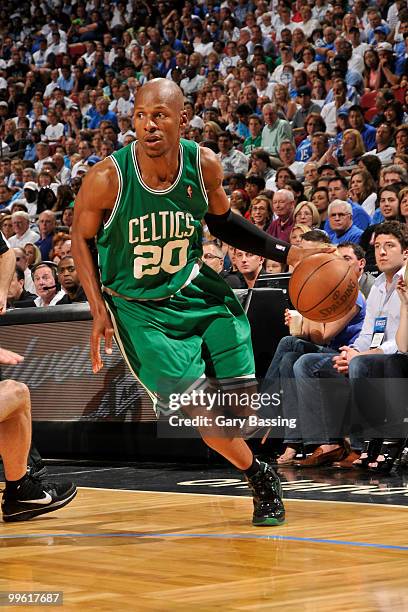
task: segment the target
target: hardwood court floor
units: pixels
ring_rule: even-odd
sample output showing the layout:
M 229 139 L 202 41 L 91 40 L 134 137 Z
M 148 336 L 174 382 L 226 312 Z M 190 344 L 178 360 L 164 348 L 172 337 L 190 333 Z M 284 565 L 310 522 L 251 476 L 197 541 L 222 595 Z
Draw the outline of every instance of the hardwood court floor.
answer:
M 248 497 L 144 492 L 82 488 L 71 505 L 59 511 L 25 523 L 0 525 L 0 591 L 60 590 L 64 591 L 64 606 L 54 610 L 143 611 L 241 610 L 328 611 L 383 611 L 408 609 L 407 569 L 408 565 L 407 508 L 400 507 L 332 502 L 287 501 L 287 523 L 279 528 L 253 528 L 250 523 L 252 500 Z

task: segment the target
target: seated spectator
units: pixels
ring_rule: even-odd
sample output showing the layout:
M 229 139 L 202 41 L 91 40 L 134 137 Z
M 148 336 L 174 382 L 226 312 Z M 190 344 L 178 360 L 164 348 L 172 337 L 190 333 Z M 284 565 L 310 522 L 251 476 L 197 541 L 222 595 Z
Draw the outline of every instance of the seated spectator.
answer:
M 331 244 L 330 238 L 325 231 L 317 228 L 305 232 L 302 236 L 301 245 L 302 248 L 310 248 L 315 247 L 316 243 L 321 244 Z
M 56 305 L 64 296 L 65 292 L 61 290 L 58 282 L 57 271 L 57 267 L 55 263 L 48 261 L 43 261 L 32 268 L 32 274 L 37 296 L 34 301 L 35 306 L 39 307 L 52 306 Z
M 37 296 L 36 295 L 25 290 L 24 285 L 25 280 L 24 273 L 17 265 L 8 290 L 7 299 L 7 309 L 14 308 L 22 308 L 34 306 L 34 301 Z
M 385 220 L 389 221 L 394 220 L 402 220 L 400 217 L 399 194 L 402 186 L 400 183 L 393 183 L 380 189 L 378 196 L 380 205 L 375 212 L 372 219 L 372 225 L 381 223 Z
M 332 91 L 333 91 L 334 100 L 325 104 L 321 112 L 321 116 L 325 122 L 327 128 L 327 132 L 332 135 L 336 135 L 337 122 L 336 124 L 337 114 L 339 110 L 349 109 L 353 105 L 347 99 L 347 84 L 341 79 L 336 78 L 333 83 Z
M 307 226 L 311 229 L 315 228 L 320 226 L 320 216 L 318 211 L 315 205 L 311 202 L 305 201 L 301 201 L 295 208 L 293 213 L 294 219 L 294 224 L 302 224 Z
M 397 154 L 408 154 L 408 125 L 400 125 L 395 132 L 395 146 Z M 408 41 L 408 36 L 407 39 Z
M 284 188 L 288 180 L 295 180 L 296 178 L 294 173 L 290 169 L 285 166 L 281 166 L 281 167 L 277 169 L 275 175 L 266 182 L 265 188 L 269 190 L 274 191 Z
M 382 187 L 396 183 L 403 183 L 408 184 L 408 175 L 406 171 L 400 166 L 393 164 L 386 167 L 382 170 L 379 183 L 380 187 Z
M 366 154 L 376 155 L 380 159 L 382 163 L 391 163 L 396 150 L 392 145 L 394 134 L 393 127 L 386 123 L 382 123 L 378 125 L 375 137 L 376 144 L 376 148 L 375 148 Z
M 0 210 L 7 209 L 8 209 L 11 203 L 12 194 L 6 184 L 0 184 Z
M 363 230 L 369 226 L 371 222 L 371 218 L 367 213 L 360 205 L 353 202 L 348 196 L 348 185 L 347 181 L 344 177 L 332 176 L 328 182 L 329 201 L 331 202 L 335 199 L 346 200 L 351 204 L 353 213 L 353 224 Z M 330 234 L 330 229 L 327 221 L 324 229 Z
M 315 132 L 326 133 L 326 125 L 319 113 L 310 113 L 306 118 L 304 124 L 304 128 L 306 136 L 297 147 L 295 159 L 298 161 L 307 162 L 312 156 L 312 136 Z
M 288 88 L 284 85 L 279 83 L 274 86 L 273 93 L 271 100 L 278 110 L 280 116 L 288 121 L 292 121 L 295 115 L 297 110 L 297 106 L 295 101 L 290 99 Z
M 4 236 L 7 240 L 11 238 L 14 234 L 14 231 L 12 223 L 12 218 L 10 214 L 4 214 L 4 215 L 0 222 L 0 229 Z
M 24 248 L 24 251 L 26 255 L 29 269 L 31 270 L 33 266 L 34 266 L 41 262 L 42 258 L 41 257 L 41 253 L 39 249 L 35 244 L 27 243 Z
M 361 246 L 352 242 L 345 242 L 338 245 L 337 251 L 355 270 L 359 283 L 360 290 L 366 299 L 367 298 L 375 281 L 375 277 L 370 273 L 365 271 L 366 262 L 365 253 Z
M 341 145 L 333 155 L 333 162 L 338 164 L 340 166 L 351 166 L 356 165 L 361 157 L 366 151 L 362 138 L 359 131 L 351 128 L 344 131 Z
M 296 131 L 302 131 L 307 117 L 312 113 L 320 113 L 320 106 L 312 102 L 311 95 L 311 90 L 309 86 L 305 86 L 297 89 L 297 97 L 300 104 L 300 108 L 296 111 L 293 117 L 292 124 L 292 129 Z
M 249 209 L 249 218 L 255 225 L 261 229 L 266 231 L 270 224 L 272 217 L 271 203 L 270 199 L 263 195 L 259 194 L 259 195 L 252 199 Z
M 244 154 L 233 146 L 232 135 L 228 132 L 223 132 L 218 137 L 218 146 L 220 151 L 217 155 L 223 168 L 224 174 L 224 180 L 228 181 L 230 176 L 235 173 L 246 173 L 248 169 L 248 159 Z
M 345 453 L 333 452 L 342 447 L 342 440 L 326 437 L 320 440 L 315 439 L 318 432 L 334 430 L 330 425 L 333 415 L 343 414 L 349 398 L 349 387 L 345 378 L 347 374 L 351 386 L 353 399 L 364 403 L 371 411 L 379 399 L 371 393 L 371 397 L 367 395 L 371 387 L 367 385 L 361 388 L 361 378 L 370 378 L 376 365 L 384 356 L 393 354 L 397 351 L 396 336 L 400 314 L 400 302 L 396 289 L 397 283 L 403 272 L 408 244 L 408 237 L 405 227 L 397 222 L 387 222 L 377 226 L 374 234 L 375 252 L 377 267 L 383 273 L 376 279 L 367 300 L 366 313 L 360 334 L 354 341 L 340 346 L 338 350 L 331 355 L 304 355 L 299 358 L 293 369 L 296 382 L 297 396 L 302 398 L 302 402 L 299 406 L 299 415 L 303 434 L 315 443 L 319 442 L 319 446 L 309 458 L 302 462 L 302 467 L 328 464 Z M 359 454 L 362 449 L 362 441 L 355 438 L 351 442 L 352 451 L 341 467 L 352 467 L 353 462 L 357 464 L 368 457 L 362 453 L 359 460 Z M 321 383 L 318 399 L 316 395 L 316 382 L 318 378 L 321 382 L 324 378 L 330 378 L 330 408 L 327 402 L 327 396 Z M 375 334 L 379 311 L 386 322 L 382 333 Z M 372 389 L 377 393 L 378 387 L 374 385 Z M 365 406 L 359 405 L 362 413 Z M 364 399 L 360 396 L 363 388 Z
M 72 243 L 71 239 L 70 239 L 63 241 L 63 242 L 60 248 L 60 257 L 61 259 L 65 257 L 73 255 L 72 254 Z
M 273 156 L 278 157 L 279 149 L 281 142 L 285 140 L 293 141 L 292 129 L 288 121 L 278 118 L 278 109 L 271 104 L 265 104 L 262 110 L 265 125 L 262 131 L 261 147 Z
M 279 146 L 279 158 L 282 162 L 285 167 L 289 168 L 295 175 L 296 179 L 303 179 L 304 173 L 304 162 L 300 161 L 295 161 L 296 149 L 293 143 L 289 140 L 282 140 Z
M 377 186 L 369 172 L 359 168 L 352 170 L 350 182 L 349 195 L 353 202 L 360 204 L 363 209 L 371 216 L 374 214 L 377 200 Z
M 92 118 L 89 124 L 89 129 L 94 129 L 98 128 L 101 122 L 107 120 L 111 122 L 116 129 L 117 125 L 117 117 L 115 113 L 109 110 L 109 103 L 107 99 L 103 97 L 99 97 L 96 102 L 96 106 L 97 112 Z
M 270 158 L 268 153 L 262 149 L 254 149 L 251 154 L 250 159 L 250 168 L 249 173 L 250 175 L 254 174 L 255 175 L 260 176 L 266 181 L 274 177 L 275 173 L 271 165 Z
M 35 232 L 30 229 L 30 217 L 28 213 L 20 211 L 14 212 L 11 216 L 14 235 L 9 239 L 9 243 L 11 247 L 19 247 L 23 248 L 29 242 L 37 242 L 39 238 L 39 234 Z
M 405 222 L 408 228 L 408 187 L 405 187 L 400 190 L 398 195 L 400 207 L 400 211 L 401 221 Z
M 265 189 L 265 181 L 262 177 L 255 175 L 249 175 L 245 180 L 245 190 L 251 200 L 256 197 L 259 193 Z
M 300 246 L 302 242 L 302 238 L 305 233 L 309 232 L 310 228 L 308 225 L 298 223 L 298 224 L 294 225 L 291 231 L 289 238 L 289 243 L 292 245 L 296 246 Z
M 288 242 L 290 234 L 294 224 L 293 214 L 295 203 L 295 199 L 293 193 L 286 189 L 280 189 L 274 193 L 272 206 L 273 212 L 276 216 L 276 219 L 272 221 L 267 231 L 271 235 L 281 240 Z
M 42 260 L 44 261 L 48 260 L 49 256 L 52 246 L 52 240 L 55 233 L 56 222 L 55 218 L 55 214 L 50 210 L 45 210 L 39 214 L 39 219 L 38 223 L 40 234 L 40 239 L 35 242 L 36 246 L 40 249 Z
M 62 246 L 66 241 L 70 240 L 70 235 L 62 231 L 59 231 L 53 235 L 52 242 L 52 248 L 50 252 L 50 259 L 56 264 L 58 264 L 61 257 L 61 250 Z
M 23 248 L 15 247 L 13 249 L 15 254 L 16 260 L 16 265 L 24 274 L 24 289 L 30 293 L 35 293 L 35 287 L 32 278 L 28 258 Z
M 364 143 L 365 149 L 367 152 L 371 151 L 375 148 L 376 144 L 376 129 L 373 127 L 365 123 L 364 114 L 361 106 L 357 105 L 352 105 L 349 109 L 349 117 L 350 127 L 360 132 L 362 138 Z
M 369 154 L 365 154 L 358 162 L 358 167 L 369 172 L 376 185 L 379 184 L 380 174 L 381 169 L 382 165 L 380 161 L 377 156 Z
M 337 245 L 345 241 L 358 243 L 363 232 L 362 230 L 353 224 L 352 205 L 346 201 L 336 199 L 329 204 L 328 211 L 329 231 L 328 233 L 332 243 Z
M 80 283 L 73 258 L 69 256 L 65 256 L 59 260 L 57 269 L 59 282 L 62 288 L 65 292 L 65 294 L 55 305 L 71 304 L 74 303 L 86 302 L 87 298 L 83 289 Z
M 325 158 L 326 154 L 330 154 L 334 149 L 334 144 L 329 150 L 328 145 L 328 133 L 315 132 L 311 137 L 311 155 L 309 161 L 317 162 L 318 166 L 325 165 L 327 162 Z
M 264 258 L 235 248 L 235 264 L 239 273 L 241 281 L 241 288 L 253 288 L 258 277 L 264 269 L 263 268 Z
M 229 199 L 231 208 L 233 211 L 243 215 L 247 212 L 250 202 L 249 196 L 244 189 L 234 189 L 231 194 Z
M 249 155 L 256 149 L 261 148 L 262 132 L 262 121 L 260 117 L 255 114 L 249 116 L 248 122 L 249 136 L 244 140 L 243 147 L 243 151 L 245 155 Z

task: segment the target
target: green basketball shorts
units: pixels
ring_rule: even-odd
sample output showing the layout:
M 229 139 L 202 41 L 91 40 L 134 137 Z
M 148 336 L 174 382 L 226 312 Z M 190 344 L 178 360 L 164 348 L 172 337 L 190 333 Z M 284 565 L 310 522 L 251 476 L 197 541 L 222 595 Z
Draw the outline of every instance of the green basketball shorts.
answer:
M 104 298 L 111 316 L 115 332 L 115 337 L 124 358 L 133 373 L 146 389 L 154 401 L 166 402 L 169 394 L 185 392 L 199 379 L 205 376 L 221 381 L 241 377 L 254 377 L 254 362 L 249 322 L 240 304 L 230 287 L 209 266 L 203 265 L 199 274 L 188 286 L 180 290 L 172 297 L 156 301 L 131 301 L 104 293 Z

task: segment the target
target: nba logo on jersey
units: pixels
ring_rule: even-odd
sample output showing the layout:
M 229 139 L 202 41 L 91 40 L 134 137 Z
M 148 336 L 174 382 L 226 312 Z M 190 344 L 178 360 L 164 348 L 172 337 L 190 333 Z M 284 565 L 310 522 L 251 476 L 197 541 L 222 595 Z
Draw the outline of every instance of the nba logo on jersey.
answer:
M 193 194 L 192 186 L 190 184 L 187 188 L 187 193 L 189 198 L 191 199 Z

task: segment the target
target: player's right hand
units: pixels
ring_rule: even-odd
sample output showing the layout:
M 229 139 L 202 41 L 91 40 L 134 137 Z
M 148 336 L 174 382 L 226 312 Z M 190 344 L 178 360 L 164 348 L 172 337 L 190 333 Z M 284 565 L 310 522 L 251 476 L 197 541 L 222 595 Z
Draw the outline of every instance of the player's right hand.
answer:
M 101 338 L 104 338 L 104 343 L 105 353 L 109 355 L 112 354 L 112 340 L 114 333 L 112 322 L 106 309 L 105 312 L 100 314 L 94 315 L 90 346 L 92 369 L 95 374 L 103 368 L 103 362 L 101 356 L 101 352 L 100 348 Z
M 333 245 L 327 244 L 318 244 L 320 245 L 315 247 L 309 248 L 301 248 L 293 245 L 289 250 L 287 258 L 287 264 L 294 267 L 299 264 L 302 260 L 311 255 L 319 253 L 336 253 L 337 247 Z
M 4 365 L 16 365 L 20 363 L 24 360 L 24 357 L 18 354 L 8 350 L 1 348 L 0 349 L 0 363 Z
M 289 309 L 285 309 L 284 314 L 284 324 L 289 327 L 291 323 L 292 317 L 290 312 Z

